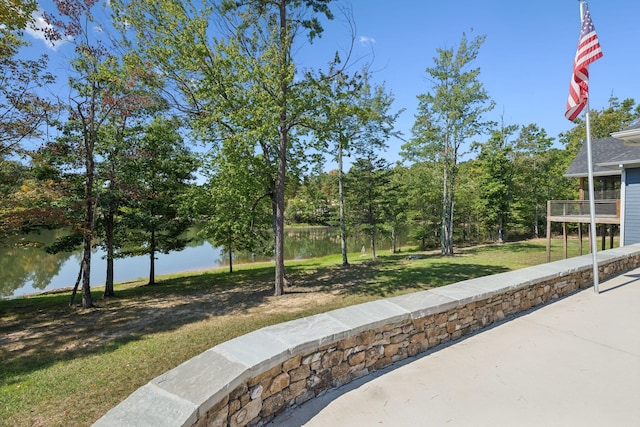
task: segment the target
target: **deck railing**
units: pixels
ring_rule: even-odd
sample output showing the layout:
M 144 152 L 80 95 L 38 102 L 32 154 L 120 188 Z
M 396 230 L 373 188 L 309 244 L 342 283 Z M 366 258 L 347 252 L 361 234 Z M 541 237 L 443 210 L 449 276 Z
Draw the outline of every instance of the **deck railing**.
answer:
M 552 217 L 590 217 L 590 207 L 589 200 L 549 200 L 548 215 Z M 601 218 L 620 218 L 620 199 L 605 199 L 603 200 L 595 200 L 595 216 Z

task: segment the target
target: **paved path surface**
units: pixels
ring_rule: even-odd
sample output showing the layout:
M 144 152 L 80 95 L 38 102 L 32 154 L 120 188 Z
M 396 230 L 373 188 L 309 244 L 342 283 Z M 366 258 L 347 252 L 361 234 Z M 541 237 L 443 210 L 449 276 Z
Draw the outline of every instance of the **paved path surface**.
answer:
M 321 396 L 275 419 L 271 425 L 280 427 L 295 426 L 486 426 L 640 426 L 640 268 L 600 284 L 600 294 L 588 289 L 427 354 L 396 365 Z

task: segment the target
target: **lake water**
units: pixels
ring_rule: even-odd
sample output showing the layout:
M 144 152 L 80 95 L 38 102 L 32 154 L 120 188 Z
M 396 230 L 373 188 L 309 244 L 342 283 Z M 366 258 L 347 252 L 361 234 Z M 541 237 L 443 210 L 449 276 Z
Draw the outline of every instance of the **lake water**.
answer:
M 48 230 L 22 239 L 35 243 L 8 247 L 0 247 L 0 297 L 13 297 L 74 286 L 78 274 L 81 257 L 81 251 L 51 255 L 46 253 L 43 247 L 53 242 L 62 232 L 57 230 Z M 195 239 L 184 250 L 167 254 L 157 254 L 156 269 L 156 276 L 166 274 L 228 266 L 228 257 L 220 248 L 214 247 L 207 241 L 196 237 L 195 231 L 191 237 Z M 302 259 L 340 253 L 340 242 L 338 229 L 325 227 L 297 227 L 285 229 L 285 259 Z M 149 278 L 149 256 L 139 256 L 114 260 L 114 281 L 121 282 Z M 97 247 L 92 254 L 91 277 L 91 286 L 100 286 L 104 284 L 106 272 L 106 263 L 104 251 Z M 349 252 L 359 252 L 363 245 L 370 247 L 363 236 L 349 239 Z M 249 254 L 238 254 L 234 259 L 234 264 L 270 260 L 264 257 L 253 257 Z M 381 251 L 390 249 L 390 241 L 382 239 L 377 249 Z

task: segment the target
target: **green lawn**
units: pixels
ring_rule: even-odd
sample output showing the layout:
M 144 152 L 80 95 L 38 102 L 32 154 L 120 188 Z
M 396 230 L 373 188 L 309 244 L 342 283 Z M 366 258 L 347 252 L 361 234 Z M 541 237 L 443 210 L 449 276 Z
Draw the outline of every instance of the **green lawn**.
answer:
M 518 269 L 546 262 L 545 239 L 533 241 L 460 249 L 455 257 L 444 257 L 431 253 L 420 259 L 407 259 L 408 252 L 397 254 L 379 253 L 379 263 L 373 263 L 358 254 L 350 254 L 351 267 L 342 269 L 340 255 L 287 263 L 287 275 L 292 285 L 285 296 L 272 297 L 273 264 L 240 265 L 232 275 L 225 269 L 161 277 L 157 286 L 149 287 L 133 282 L 116 285 L 117 298 L 97 301 L 97 308 L 89 310 L 67 307 L 68 293 L 0 301 L 0 426 L 84 426 L 89 425 L 143 384 L 214 345 L 265 326 L 367 301 L 440 286 L 466 279 Z M 554 239 L 552 252 L 554 260 L 562 257 L 562 242 Z M 577 255 L 577 242 L 569 241 L 569 256 Z M 94 289 L 95 297 L 100 296 L 100 289 Z

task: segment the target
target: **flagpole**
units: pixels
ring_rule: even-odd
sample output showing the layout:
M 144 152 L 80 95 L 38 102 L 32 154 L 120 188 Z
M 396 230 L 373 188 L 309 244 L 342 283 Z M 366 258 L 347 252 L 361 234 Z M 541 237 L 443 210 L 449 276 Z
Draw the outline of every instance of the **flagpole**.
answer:
M 586 144 L 587 142 L 588 171 L 588 188 L 590 212 L 590 228 L 592 261 L 593 269 L 593 284 L 594 292 L 599 294 L 599 276 L 597 258 L 597 240 L 595 214 L 595 197 L 593 173 L 592 151 L 590 127 L 590 117 L 589 102 L 587 97 L 585 108 Z M 580 8 L 581 24 L 584 16 L 584 1 L 580 1 Z

